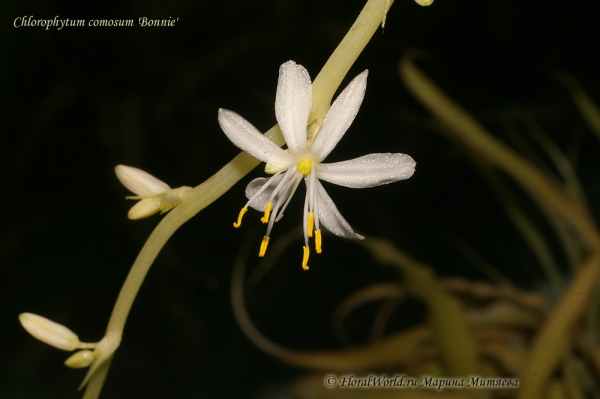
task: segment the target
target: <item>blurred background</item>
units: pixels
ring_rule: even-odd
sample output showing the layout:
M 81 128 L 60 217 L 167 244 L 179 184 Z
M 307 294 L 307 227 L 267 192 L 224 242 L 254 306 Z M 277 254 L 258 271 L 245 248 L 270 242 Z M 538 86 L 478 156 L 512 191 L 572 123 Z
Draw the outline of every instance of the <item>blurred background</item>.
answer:
M 0 398 L 76 398 L 85 370 L 71 371 L 61 364 L 70 355 L 36 341 L 19 326 L 18 314 L 25 311 L 39 314 L 72 328 L 84 342 L 101 339 L 118 292 L 135 257 L 161 216 L 139 221 L 127 220 L 129 192 L 117 182 L 113 169 L 118 163 L 142 168 L 173 187 L 199 185 L 240 152 L 222 133 L 217 122 L 217 108 L 233 109 L 264 132 L 275 124 L 274 102 L 279 64 L 291 59 L 305 66 L 314 78 L 361 11 L 365 1 L 268 0 L 180 1 L 139 1 L 105 2 L 33 1 L 0 1 L 0 151 L 2 183 L 0 237 L 1 325 Z M 599 145 L 582 120 L 567 90 L 547 73 L 550 66 L 570 73 L 598 103 L 600 98 L 597 18 L 600 6 L 594 1 L 438 1 L 424 8 L 409 0 L 396 0 L 388 15 L 385 30 L 378 30 L 342 85 L 366 68 L 370 70 L 366 97 L 357 118 L 328 161 L 344 160 L 375 152 L 403 152 L 417 160 L 416 174 L 407 181 L 364 191 L 325 185 L 343 215 L 358 232 L 388 239 L 416 259 L 432 266 L 439 275 L 486 279 L 456 242 L 464 243 L 524 290 L 546 290 L 546 280 L 528 245 L 521 238 L 463 149 L 439 133 L 426 113 L 401 84 L 397 61 L 411 47 L 429 51 L 432 57 L 419 65 L 452 97 L 509 146 L 526 134 L 523 113 L 534 119 L 560 149 L 576 153 L 578 175 L 593 214 L 599 214 Z M 233 317 L 229 297 L 233 262 L 244 244 L 251 248 L 247 268 L 255 269 L 263 226 L 256 211 L 249 211 L 240 230 L 231 227 L 245 201 L 245 184 L 263 173 L 260 166 L 225 195 L 182 227 L 171 239 L 151 269 L 135 303 L 103 391 L 105 398 L 273 398 L 305 371 L 285 365 L 260 351 L 244 336 Z M 373 261 L 365 249 L 327 234 L 323 239 L 323 254 L 311 256 L 309 272 L 301 270 L 302 240 L 295 240 L 261 280 L 246 304 L 258 329 L 279 345 L 299 349 L 332 349 L 344 347 L 330 327 L 334 310 L 344 299 L 369 283 L 398 280 L 398 273 Z M 38 19 L 135 19 L 135 27 L 14 28 L 14 18 L 32 15 Z M 367 342 L 375 308 L 366 305 L 347 321 L 348 334 L 357 343 Z M 387 327 L 388 333 L 423 320 L 423 307 L 410 301 L 396 309 Z M 301 190 L 273 231 L 271 244 L 301 224 Z M 523 195 L 523 206 L 551 243 L 556 242 L 542 213 Z M 179 18 L 174 27 L 138 27 L 140 17 L 155 19 Z M 564 264 L 564 255 L 556 249 L 558 265 Z

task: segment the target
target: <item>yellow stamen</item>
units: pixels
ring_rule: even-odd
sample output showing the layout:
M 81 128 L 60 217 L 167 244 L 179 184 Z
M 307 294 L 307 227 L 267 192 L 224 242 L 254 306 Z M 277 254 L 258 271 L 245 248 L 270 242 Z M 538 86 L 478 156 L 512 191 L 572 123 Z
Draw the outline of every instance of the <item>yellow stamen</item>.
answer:
M 259 253 L 259 257 L 264 257 L 269 241 L 269 237 L 267 236 L 265 236 L 262 241 L 261 244 Z
M 312 160 L 308 158 L 305 158 L 297 163 L 297 167 L 300 172 L 305 176 L 309 174 L 312 168 Z
M 304 270 L 308 270 L 309 268 L 308 264 L 307 264 L 309 256 L 309 249 L 307 246 L 303 246 L 304 253 L 303 256 L 302 267 Z
M 312 212 L 308 212 L 307 229 L 307 233 L 308 237 L 313 237 L 314 218 L 314 213 Z
M 320 230 L 316 230 L 315 244 L 316 248 L 316 252 L 320 254 L 322 252 L 321 247 L 321 230 L 319 229 Z
M 245 213 L 246 213 L 248 209 L 246 206 L 242 208 L 238 216 L 237 222 L 234 222 L 233 225 L 235 228 L 239 228 L 241 224 L 242 219 Z
M 270 200 L 266 205 L 264 213 L 264 215 L 261 219 L 262 222 L 264 223 L 268 223 L 271 210 L 272 203 Z

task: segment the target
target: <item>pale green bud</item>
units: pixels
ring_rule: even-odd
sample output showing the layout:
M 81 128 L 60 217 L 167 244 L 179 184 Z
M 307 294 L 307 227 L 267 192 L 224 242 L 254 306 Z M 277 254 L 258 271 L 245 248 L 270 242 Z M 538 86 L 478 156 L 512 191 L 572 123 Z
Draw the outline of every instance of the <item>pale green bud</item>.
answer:
M 132 220 L 136 220 L 148 217 L 160 211 L 161 201 L 157 198 L 143 198 L 138 202 L 129 210 L 128 214 L 128 218 Z
M 94 353 L 90 350 L 82 350 L 75 353 L 67 359 L 64 363 L 67 367 L 72 368 L 83 368 L 87 367 L 91 364 L 94 359 Z
M 64 326 L 38 315 L 30 313 L 23 313 L 19 315 L 20 322 L 27 332 L 31 334 L 35 338 L 47 344 L 62 350 L 71 351 L 75 349 L 81 345 L 78 336 L 73 332 Z
M 422 6 L 428 6 L 432 4 L 434 0 L 415 0 L 416 3 Z
M 115 167 L 115 172 L 120 182 L 129 190 L 139 196 L 145 196 L 163 193 L 169 190 L 170 186 L 146 172 L 137 168 L 124 165 L 119 165 Z

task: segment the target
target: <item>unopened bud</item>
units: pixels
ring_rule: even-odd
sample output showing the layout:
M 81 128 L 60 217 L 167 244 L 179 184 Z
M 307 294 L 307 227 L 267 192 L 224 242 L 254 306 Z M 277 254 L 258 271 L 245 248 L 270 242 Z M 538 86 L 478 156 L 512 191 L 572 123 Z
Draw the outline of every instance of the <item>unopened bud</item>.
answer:
M 75 353 L 67 359 L 64 363 L 67 367 L 72 368 L 83 368 L 87 367 L 91 364 L 94 359 L 94 353 L 90 350 L 82 350 Z
M 115 167 L 115 172 L 120 182 L 129 190 L 139 196 L 144 196 L 163 193 L 170 189 L 169 185 L 168 185 L 150 174 L 140 169 L 124 165 L 119 165 Z
M 62 350 L 71 351 L 75 349 L 81 345 L 78 336 L 73 332 L 64 326 L 38 315 L 30 313 L 23 313 L 19 315 L 20 322 L 27 332 L 31 334 L 35 338 L 47 344 Z
M 161 204 L 160 200 L 156 198 L 143 198 L 131 208 L 128 213 L 128 218 L 132 220 L 136 220 L 148 217 L 153 215 L 159 212 Z
M 416 3 L 422 6 L 428 6 L 432 4 L 434 0 L 415 0 Z
M 125 198 L 141 200 L 131 208 L 128 214 L 128 218 L 134 220 L 141 219 L 152 215 L 160 211 L 162 213 L 167 212 L 180 203 L 183 199 L 192 189 L 185 186 L 173 189 L 170 186 L 144 171 L 140 169 L 123 165 L 118 165 L 115 169 L 116 175 L 122 184 L 136 195 Z

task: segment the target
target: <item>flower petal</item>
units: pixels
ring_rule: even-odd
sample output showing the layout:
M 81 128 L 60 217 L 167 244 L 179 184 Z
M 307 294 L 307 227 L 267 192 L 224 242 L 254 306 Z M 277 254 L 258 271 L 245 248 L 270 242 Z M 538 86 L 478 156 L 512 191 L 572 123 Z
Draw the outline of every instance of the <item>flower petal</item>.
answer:
M 409 155 L 398 153 L 380 153 L 376 154 L 371 154 L 350 160 L 341 162 L 326 164 L 320 164 L 317 170 L 317 177 L 331 183 L 352 188 L 364 188 L 377 186 L 394 182 L 410 178 L 414 173 L 416 162 Z
M 273 191 L 282 180 L 285 174 L 281 174 L 273 177 L 269 183 L 269 186 L 260 194 L 248 204 L 252 208 L 262 212 L 265 208 L 270 196 Z M 245 193 L 247 198 L 251 199 L 254 195 L 270 178 L 256 178 L 247 185 Z
M 307 147 L 307 126 L 309 114 L 312 106 L 312 89 L 310 76 L 305 68 L 301 65 L 296 64 L 294 61 L 288 61 L 280 66 L 275 106 L 276 117 L 288 147 L 294 154 L 305 152 Z
M 287 165 L 292 162 L 292 156 L 279 147 L 268 138 L 261 133 L 251 124 L 235 112 L 223 109 L 219 109 L 218 116 L 219 123 L 223 131 L 233 144 L 258 159 L 264 162 L 271 162 L 280 165 Z
M 311 150 L 321 162 L 333 149 L 337 144 L 345 133 L 353 121 L 363 100 L 366 88 L 366 82 L 368 71 L 367 69 L 353 79 L 338 97 L 332 105 L 311 147 Z
M 140 169 L 124 165 L 117 165 L 115 168 L 115 172 L 120 182 L 128 189 L 137 195 L 142 196 L 163 193 L 170 189 L 168 185 L 155 177 Z
M 353 239 L 364 239 L 364 237 L 354 232 L 352 228 L 340 213 L 335 205 L 319 181 L 316 181 L 317 195 L 317 210 L 319 222 L 325 229 L 338 236 Z

